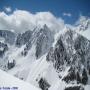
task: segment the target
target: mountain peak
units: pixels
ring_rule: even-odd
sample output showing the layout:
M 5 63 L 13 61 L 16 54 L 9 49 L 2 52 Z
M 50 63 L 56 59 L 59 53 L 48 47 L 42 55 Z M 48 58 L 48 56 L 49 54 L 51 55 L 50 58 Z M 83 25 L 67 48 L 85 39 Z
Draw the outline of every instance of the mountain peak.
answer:
M 90 26 L 90 18 L 89 17 L 81 16 L 81 17 L 77 23 L 76 24 L 77 28 L 79 31 L 83 31 L 87 30 Z

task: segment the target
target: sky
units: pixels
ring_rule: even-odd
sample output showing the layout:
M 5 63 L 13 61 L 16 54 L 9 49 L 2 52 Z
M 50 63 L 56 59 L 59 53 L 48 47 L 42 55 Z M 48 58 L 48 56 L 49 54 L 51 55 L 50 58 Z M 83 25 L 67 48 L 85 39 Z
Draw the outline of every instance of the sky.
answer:
M 89 16 L 90 18 L 90 7 L 89 9 L 90 5 L 90 0 L 0 0 L 0 11 L 5 11 L 5 10 L 12 13 L 13 11 L 17 9 L 24 10 L 28 11 L 32 13 L 40 12 L 44 12 L 48 11 L 50 12 L 57 17 L 62 17 L 60 18 L 64 19 L 65 23 L 73 24 L 78 19 L 80 15 Z

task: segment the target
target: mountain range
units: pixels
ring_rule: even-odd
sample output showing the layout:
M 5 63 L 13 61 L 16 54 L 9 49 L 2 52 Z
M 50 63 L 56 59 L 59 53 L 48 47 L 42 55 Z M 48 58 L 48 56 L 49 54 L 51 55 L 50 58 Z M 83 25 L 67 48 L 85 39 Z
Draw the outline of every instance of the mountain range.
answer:
M 71 26 L 69 25 L 65 25 L 63 29 L 56 32 L 55 32 L 49 28 L 46 24 L 41 27 L 38 26 L 33 29 L 35 30 L 28 30 L 22 33 L 16 33 L 9 30 L 0 30 L 0 69 L 1 69 L 10 74 L 20 79 L 33 85 L 42 90 L 89 90 L 90 86 L 89 87 L 90 81 L 90 37 L 89 33 L 90 25 L 90 20 L 89 18 L 85 18 L 85 19 L 75 25 Z

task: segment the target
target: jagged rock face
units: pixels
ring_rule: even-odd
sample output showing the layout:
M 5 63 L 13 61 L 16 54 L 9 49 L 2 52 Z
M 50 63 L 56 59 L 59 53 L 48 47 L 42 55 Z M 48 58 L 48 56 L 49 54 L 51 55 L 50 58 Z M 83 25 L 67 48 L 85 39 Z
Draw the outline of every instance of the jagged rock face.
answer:
M 77 53 L 80 58 L 81 63 L 85 65 L 86 65 L 85 61 L 89 61 L 90 57 L 89 55 L 90 53 L 90 41 L 83 37 L 84 36 L 79 36 L 75 41 L 74 48 L 75 46 L 76 53 L 76 55 Z
M 67 30 L 65 33 L 60 35 L 60 37 L 57 42 L 54 48 L 50 51 L 49 52 L 47 56 L 47 61 L 52 61 L 54 63 L 54 67 L 58 70 L 59 70 L 63 67 L 62 66 L 66 65 L 68 66 L 72 66 L 72 65 L 79 70 L 81 70 L 81 68 L 83 65 L 86 69 L 88 65 L 90 68 L 90 64 L 88 63 L 90 58 L 90 41 L 85 38 L 82 36 L 78 34 L 74 31 L 70 30 Z
M 83 17 L 82 15 L 83 20 L 82 18 L 78 24 L 77 22 L 76 29 L 80 31 L 84 31 L 88 29 L 90 26 L 90 19 L 87 17 Z
M 0 57 L 2 57 L 8 49 L 8 48 L 7 44 L 1 43 L 0 41 Z
M 47 26 L 45 24 L 44 28 L 39 31 L 37 35 L 36 48 L 36 56 L 37 58 L 42 55 L 46 53 L 50 48 L 53 42 L 53 37 L 51 32 Z
M 71 87 L 66 87 L 65 90 L 83 90 L 85 89 L 81 86 L 69 86 Z
M 21 46 L 29 42 L 30 39 L 32 35 L 32 31 L 26 31 L 26 32 L 22 34 L 18 34 L 16 41 L 16 46 L 20 47 Z
M 54 40 L 53 34 L 52 33 L 46 25 L 44 27 L 39 29 L 35 29 L 32 33 L 32 35 L 30 39 L 26 44 L 26 48 L 25 46 L 23 53 L 25 53 L 26 56 L 26 53 L 30 50 L 33 45 L 37 46 L 36 47 L 35 55 L 37 59 L 38 58 L 42 55 L 49 51 L 50 48 Z M 27 35 L 27 37 L 28 37 L 28 36 Z
M 41 78 L 39 82 L 37 83 L 39 83 L 39 87 L 43 90 L 48 90 L 49 87 L 50 89 L 50 85 L 45 79 Z
M 13 44 L 15 43 L 15 37 L 16 37 L 15 33 L 14 33 L 10 31 L 4 30 L 0 30 L 0 37 L 4 38 L 6 43 Z

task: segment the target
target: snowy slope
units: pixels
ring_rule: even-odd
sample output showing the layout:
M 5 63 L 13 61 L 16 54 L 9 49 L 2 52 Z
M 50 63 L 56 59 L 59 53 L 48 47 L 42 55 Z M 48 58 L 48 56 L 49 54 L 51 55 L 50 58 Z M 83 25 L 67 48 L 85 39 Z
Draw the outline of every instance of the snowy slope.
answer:
M 13 88 L 13 87 L 17 87 L 18 89 L 15 90 L 41 90 L 37 88 L 32 85 L 30 85 L 30 84 L 20 80 L 12 76 L 1 70 L 0 71 L 0 89 L 2 87 L 6 87 L 4 88 L 8 87 Z M 11 89 L 10 88 L 10 90 L 11 90 Z

